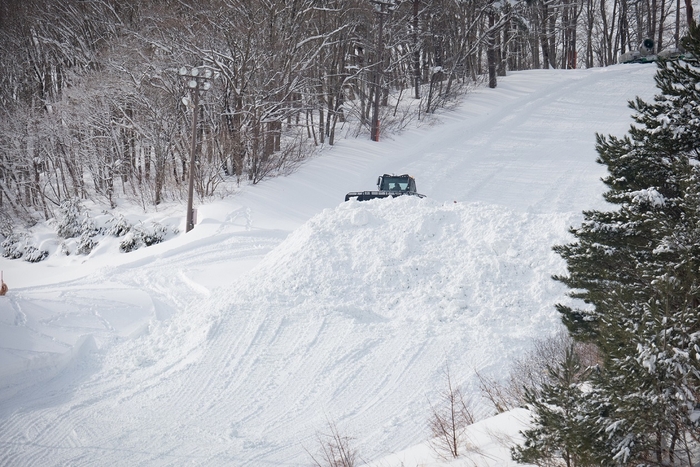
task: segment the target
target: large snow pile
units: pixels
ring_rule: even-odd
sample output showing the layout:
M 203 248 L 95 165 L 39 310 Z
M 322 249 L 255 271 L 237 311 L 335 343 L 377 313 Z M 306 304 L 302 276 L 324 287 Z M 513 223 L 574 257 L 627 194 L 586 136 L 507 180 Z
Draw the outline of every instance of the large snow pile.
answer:
M 517 213 L 484 204 L 441 203 L 428 199 L 406 196 L 395 199 L 347 203 L 319 214 L 295 232 L 262 262 L 257 274 L 265 277 L 255 277 L 251 300 L 261 300 L 289 308 L 299 308 L 317 315 L 341 313 L 359 322 L 381 322 L 389 319 L 428 322 L 468 319 L 483 322 L 505 321 L 522 330 L 522 315 L 540 323 L 543 314 L 551 317 L 551 297 L 555 286 L 549 276 L 561 270 L 561 263 L 551 251 L 552 243 L 562 240 L 562 234 L 574 219 L 567 215 Z
M 447 364 L 467 386 L 467 392 L 478 394 L 474 370 L 496 377 L 537 338 L 552 334 L 560 327 L 552 304 L 563 296 L 563 287 L 549 279 L 552 273 L 562 272 L 563 263 L 550 246 L 567 239 L 566 230 L 577 215 L 517 213 L 483 204 L 446 203 L 406 196 L 394 199 L 347 203 L 320 213 L 296 231 L 265 258 L 241 286 L 227 290 L 220 296 L 222 341 L 229 342 L 237 329 L 246 329 L 244 340 L 240 337 L 219 357 L 232 365 L 246 365 L 246 355 L 255 350 L 257 363 L 240 369 L 237 394 L 256 393 L 255 417 L 244 424 L 266 433 L 278 430 L 281 437 L 295 426 L 312 420 L 316 430 L 324 427 L 326 416 L 339 421 L 353 419 L 348 429 L 361 435 L 361 445 L 379 446 L 392 439 L 409 439 L 425 431 L 430 398 L 444 389 L 440 375 Z M 478 412 L 483 417 L 492 410 L 475 397 Z M 275 408 L 284 399 L 285 415 L 281 421 Z M 275 381 L 264 391 L 256 385 L 259 381 Z M 388 427 L 382 421 L 387 413 L 395 416 Z

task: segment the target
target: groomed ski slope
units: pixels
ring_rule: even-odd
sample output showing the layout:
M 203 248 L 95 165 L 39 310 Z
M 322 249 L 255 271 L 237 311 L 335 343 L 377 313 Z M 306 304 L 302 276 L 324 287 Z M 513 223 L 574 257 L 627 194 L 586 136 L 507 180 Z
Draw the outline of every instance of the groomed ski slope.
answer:
M 475 370 L 494 379 L 506 376 L 510 361 L 527 350 L 533 339 L 553 335 L 561 328 L 553 303 L 566 300 L 564 287 L 549 278 L 565 268 L 550 246 L 568 241 L 567 227 L 580 222 L 582 209 L 601 208 L 604 168 L 595 163 L 595 132 L 623 135 L 631 122 L 626 102 L 637 94 L 649 100 L 654 93 L 654 65 L 582 70 L 539 70 L 514 73 L 500 80 L 497 89 L 477 89 L 456 110 L 440 114 L 440 123 L 411 130 L 378 143 L 346 139 L 302 166 L 295 174 L 246 188 L 238 196 L 200 206 L 197 228 L 160 245 L 121 255 L 114 242 L 102 244 L 88 257 L 66 257 L 56 253 L 39 265 L 1 259 L 0 265 L 11 291 L 0 302 L 0 465 L 303 466 L 317 447 L 316 435 L 331 421 L 352 438 L 364 461 L 378 459 L 426 441 L 430 404 L 444 388 L 444 368 L 473 396 L 479 418 L 494 412 L 479 396 Z M 342 203 L 345 192 L 372 188 L 378 173 L 412 173 L 426 199 L 408 198 Z M 134 211 L 130 214 L 184 227 L 181 208 L 145 214 Z M 47 235 L 44 247 L 56 249 Z

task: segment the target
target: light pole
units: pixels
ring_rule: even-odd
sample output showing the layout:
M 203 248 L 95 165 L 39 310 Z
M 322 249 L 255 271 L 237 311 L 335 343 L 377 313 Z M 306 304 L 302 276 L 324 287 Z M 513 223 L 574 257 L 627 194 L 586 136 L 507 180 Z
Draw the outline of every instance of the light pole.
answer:
M 393 2 L 389 2 L 378 0 L 369 0 L 378 7 L 379 21 L 377 45 L 377 63 L 374 76 L 374 97 L 371 127 L 371 141 L 379 141 L 379 135 L 380 131 L 379 124 L 379 114 L 380 94 L 381 80 L 383 73 L 383 51 L 384 47 L 383 36 L 383 30 L 384 16 L 386 13 L 386 7 L 391 7 L 395 6 Z
M 186 219 L 186 232 L 189 232 L 194 226 L 193 195 L 195 164 L 195 156 L 197 145 L 197 124 L 199 108 L 199 99 L 200 91 L 207 91 L 211 86 L 212 70 L 202 67 L 194 67 L 188 70 L 187 67 L 182 67 L 179 71 L 179 75 L 186 80 L 190 95 L 190 99 L 184 96 L 183 101 L 186 105 L 192 104 L 193 111 L 192 124 L 191 147 L 189 176 L 188 187 L 188 195 Z

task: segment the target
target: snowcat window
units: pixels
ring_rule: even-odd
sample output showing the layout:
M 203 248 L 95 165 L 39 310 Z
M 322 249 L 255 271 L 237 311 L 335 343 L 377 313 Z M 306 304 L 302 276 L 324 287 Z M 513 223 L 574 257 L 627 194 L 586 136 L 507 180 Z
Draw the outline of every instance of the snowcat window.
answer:
M 382 182 L 381 190 L 396 191 L 407 191 L 409 187 L 409 180 L 405 178 L 397 177 L 385 177 Z

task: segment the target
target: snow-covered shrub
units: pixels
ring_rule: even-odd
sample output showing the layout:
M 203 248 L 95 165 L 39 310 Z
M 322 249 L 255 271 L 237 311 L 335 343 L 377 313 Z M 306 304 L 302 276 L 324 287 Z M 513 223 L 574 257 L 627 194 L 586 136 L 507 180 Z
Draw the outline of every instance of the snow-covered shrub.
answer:
M 23 259 L 28 262 L 34 263 L 42 261 L 48 257 L 48 251 L 44 250 L 40 250 L 40 249 L 32 245 L 28 245 L 25 249 Z
M 78 199 L 69 199 L 62 202 L 59 207 L 59 215 L 57 219 L 56 230 L 59 237 L 64 238 L 73 238 L 78 236 L 82 231 L 82 222 L 84 218 L 82 205 Z
M 78 242 L 76 253 L 79 254 L 85 255 L 89 254 L 98 243 L 95 239 L 93 234 L 88 231 L 83 231 L 80 236 Z
M 96 226 L 94 221 L 84 209 L 78 199 L 69 199 L 60 204 L 59 210 L 59 214 L 56 225 L 56 230 L 59 237 L 66 239 L 78 238 L 77 245 L 73 253 L 86 255 L 89 254 L 98 243 L 94 238 L 100 231 Z M 67 255 L 71 254 L 71 247 L 64 242 L 61 245 L 62 252 Z
M 60 243 L 60 251 L 65 255 L 70 255 L 74 254 L 81 255 L 88 255 L 99 243 L 97 236 L 100 232 L 98 229 L 88 228 L 81 233 L 79 237 L 76 238 L 66 239 Z
M 60 250 L 59 250 L 61 254 L 67 256 L 71 254 L 71 249 L 70 245 L 67 242 L 63 241 L 65 242 L 61 242 L 59 246 Z
M 119 247 L 120 251 L 125 253 L 133 251 L 140 247 L 138 237 L 135 230 L 131 230 L 126 234 L 121 242 Z
M 3 256 L 10 259 L 17 259 L 22 258 L 26 261 L 31 262 L 38 262 L 43 260 L 48 257 L 48 251 L 42 250 L 31 244 L 31 240 L 27 235 L 11 234 L 0 245 L 3 249 Z
M 113 217 L 107 223 L 110 224 L 105 233 L 108 235 L 116 237 L 120 237 L 124 236 L 132 229 L 132 225 L 126 220 L 122 214 L 117 215 L 119 216 Z
M 151 224 L 147 225 L 140 224 L 132 227 L 130 231 L 124 235 L 124 238 L 120 244 L 120 251 L 125 252 L 133 251 L 144 246 L 150 246 L 164 241 L 168 233 L 168 228 L 165 226 L 157 222 L 152 222 Z
M 154 244 L 161 243 L 165 238 L 168 232 L 167 227 L 159 223 L 155 222 L 143 230 L 142 240 L 145 246 L 150 246 Z
M 11 259 L 18 259 L 22 257 L 24 253 L 24 250 L 21 236 L 16 234 L 11 234 L 5 238 L 0 245 L 3 249 L 2 256 Z

